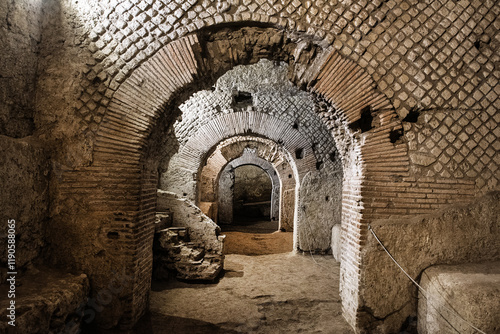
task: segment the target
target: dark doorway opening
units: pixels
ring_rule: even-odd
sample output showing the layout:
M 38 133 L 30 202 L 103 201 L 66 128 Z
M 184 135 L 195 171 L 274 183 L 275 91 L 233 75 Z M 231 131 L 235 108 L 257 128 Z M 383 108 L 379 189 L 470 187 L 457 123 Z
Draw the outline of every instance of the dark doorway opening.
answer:
M 242 165 L 234 169 L 233 208 L 233 223 L 227 230 L 254 233 L 272 233 L 277 231 L 279 226 L 279 222 L 271 216 L 271 201 L 273 185 L 270 177 L 266 171 L 259 167 L 254 165 Z

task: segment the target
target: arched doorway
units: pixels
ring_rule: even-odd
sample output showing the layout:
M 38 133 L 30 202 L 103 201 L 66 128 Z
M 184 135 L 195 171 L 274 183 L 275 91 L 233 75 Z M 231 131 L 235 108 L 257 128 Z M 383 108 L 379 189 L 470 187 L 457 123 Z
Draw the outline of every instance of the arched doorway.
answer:
M 233 217 L 232 226 L 237 226 L 246 230 L 255 232 L 270 233 L 278 229 L 278 223 L 273 214 L 271 209 L 273 188 L 273 184 L 271 179 L 267 172 L 260 167 L 255 165 L 248 164 L 237 167 L 227 172 L 234 175 L 234 183 L 232 187 L 233 195 L 232 208 L 233 206 Z
M 280 203 L 281 181 L 277 172 L 271 163 L 257 156 L 255 150 L 246 148 L 242 156 L 228 163 L 218 176 L 218 189 L 217 194 L 219 211 L 218 220 L 219 224 L 223 226 L 231 225 L 235 226 L 242 225 L 253 222 L 268 222 L 266 229 L 270 232 L 274 232 L 280 228 Z
M 85 254 L 72 250 L 75 239 L 65 249 L 76 258 L 74 263 L 83 266 L 96 281 L 95 290 L 105 287 L 114 268 L 125 268 L 134 275 L 129 288 L 107 308 L 128 314 L 123 321 L 124 326 L 133 323 L 144 313 L 150 284 L 152 235 L 154 216 L 155 196 L 158 182 L 155 165 L 149 163 L 152 133 L 159 123 L 158 118 L 165 114 L 172 119 L 170 106 L 178 104 L 179 92 L 190 93 L 199 86 L 200 78 L 216 77 L 237 63 L 252 63 L 261 58 L 280 59 L 281 54 L 274 54 L 272 50 L 284 50 L 285 57 L 295 51 L 295 43 L 288 49 L 281 46 L 287 39 L 264 38 L 271 46 L 257 49 L 245 39 L 235 39 L 239 44 L 232 45 L 235 51 L 218 56 L 218 39 L 199 42 L 195 34 L 169 44 L 142 63 L 113 93 L 98 131 L 97 130 L 92 166 L 63 171 L 63 183 L 58 190 L 62 194 L 75 192 L 74 180 L 78 180 L 81 195 L 88 207 L 84 213 L 65 213 L 58 218 L 56 225 L 62 233 L 76 231 L 74 226 L 94 226 L 95 238 L 76 238 L 79 243 L 86 245 L 92 240 L 98 241 L 101 256 L 90 262 Z M 341 143 L 340 152 L 345 172 L 342 199 L 342 230 L 348 237 L 343 238 L 341 272 L 342 299 L 344 315 L 353 326 L 357 323 L 359 287 L 361 276 L 361 250 L 367 227 L 364 215 L 366 210 L 375 208 L 361 192 L 365 174 L 371 173 L 373 189 L 395 173 L 388 164 L 374 164 L 394 152 L 388 134 L 401 128 L 388 99 L 377 90 L 370 77 L 359 66 L 328 49 L 329 57 L 312 64 L 308 61 L 295 67 L 292 74 L 294 83 L 324 97 L 330 103 L 321 116 L 328 128 Z M 383 111 L 373 117 L 373 128 L 362 130 L 362 136 L 353 136 L 349 127 L 359 120 L 365 107 Z M 228 59 L 230 55 L 238 55 L 237 49 L 260 51 L 245 58 Z M 297 160 L 313 151 L 312 147 L 305 151 L 294 150 Z M 311 161 L 312 165 L 321 168 L 321 161 Z M 120 251 L 129 246 L 131 251 L 125 255 Z M 290 121 L 292 125 L 302 128 L 303 124 Z M 213 64 L 205 59 L 218 59 Z M 116 131 L 123 127 L 127 131 Z M 221 57 L 228 57 L 224 62 Z M 99 186 L 96 192 L 96 181 Z

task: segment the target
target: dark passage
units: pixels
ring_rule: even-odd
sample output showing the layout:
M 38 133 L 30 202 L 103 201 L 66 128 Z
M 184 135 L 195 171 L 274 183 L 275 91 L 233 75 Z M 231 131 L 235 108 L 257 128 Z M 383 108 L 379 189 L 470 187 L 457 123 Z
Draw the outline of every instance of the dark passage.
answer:
M 235 169 L 234 193 L 233 206 L 233 222 L 232 226 L 222 227 L 226 231 L 235 231 L 253 233 L 271 233 L 277 231 L 278 227 L 278 220 L 271 221 L 271 204 L 272 182 L 268 174 L 262 168 L 252 165 L 244 165 Z

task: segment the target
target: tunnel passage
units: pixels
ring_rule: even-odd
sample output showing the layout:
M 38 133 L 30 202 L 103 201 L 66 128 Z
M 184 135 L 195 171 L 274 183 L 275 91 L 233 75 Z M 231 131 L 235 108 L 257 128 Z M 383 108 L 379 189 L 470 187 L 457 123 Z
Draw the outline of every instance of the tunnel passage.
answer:
M 281 183 L 279 228 L 294 232 L 294 246 L 295 250 L 329 252 L 332 226 L 340 223 L 341 217 L 342 162 L 331 134 L 318 115 L 312 112 L 317 109 L 312 95 L 299 89 L 288 80 L 288 64 L 264 60 L 252 65 L 237 66 L 222 75 L 211 90 L 200 90 L 178 106 L 183 116 L 174 123 L 163 152 L 169 156 L 168 162 L 159 166 L 166 171 L 161 173 L 159 185 L 161 190 L 173 192 L 194 202 L 210 217 L 220 223 L 233 222 L 229 219 L 222 221 L 221 209 L 227 196 L 218 197 L 213 192 L 218 166 L 242 155 L 245 147 L 236 143 L 246 141 L 244 137 L 260 138 L 268 141 L 268 147 L 258 154 L 279 169 Z M 330 208 L 310 217 L 310 211 L 298 210 L 299 206 L 304 207 L 312 206 L 317 196 L 331 197 L 333 201 L 321 201 Z M 319 189 L 315 184 L 326 183 L 320 181 L 329 170 L 334 177 L 327 179 L 328 186 Z M 221 147 L 219 154 L 217 145 L 232 138 L 234 146 Z M 211 158 L 217 161 L 212 169 Z M 212 175 L 206 179 L 205 171 Z M 299 157 L 295 154 L 299 149 L 301 153 Z M 209 189 L 200 191 L 200 187 Z
M 241 157 L 228 164 L 220 174 L 218 191 L 217 195 L 219 199 L 219 221 L 223 231 L 235 230 L 244 232 L 271 233 L 277 231 L 280 225 L 279 214 L 279 209 L 281 182 L 277 173 L 270 163 L 247 151 Z
M 263 170 L 257 166 L 251 165 L 244 165 L 234 169 L 234 186 L 233 209 L 233 222 L 237 225 L 243 225 L 247 221 L 271 221 L 271 204 L 272 182 L 268 174 Z
M 102 197 L 117 205 L 109 214 L 112 223 L 105 226 L 104 231 L 122 228 L 128 233 L 122 238 L 109 242 L 109 252 L 119 248 L 122 241 L 130 235 L 135 243 L 130 257 L 126 258 L 126 268 L 141 273 L 134 282 L 134 296 L 138 300 L 125 306 L 133 309 L 129 320 L 133 321 L 143 313 L 150 279 L 148 268 L 152 254 L 148 251 L 152 236 L 141 231 L 144 226 L 150 228 L 154 215 L 153 196 L 158 184 L 155 172 L 162 174 L 168 170 L 168 175 L 160 175 L 159 187 L 173 187 L 184 198 L 196 196 L 196 185 L 204 157 L 215 144 L 231 136 L 252 133 L 270 138 L 292 153 L 302 149 L 295 172 L 287 174 L 287 179 L 295 179 L 299 188 L 301 179 L 307 172 L 324 169 L 330 156 L 338 157 L 335 163 L 343 165 L 344 175 L 336 174 L 343 181 L 337 185 L 344 191 L 341 201 L 327 205 L 342 211 L 342 229 L 353 236 L 348 244 L 343 236 L 341 271 L 345 278 L 341 282 L 346 317 L 353 323 L 357 307 L 351 296 L 358 296 L 359 260 L 358 241 L 363 202 L 360 196 L 360 187 L 364 173 L 361 146 L 345 125 L 359 118 L 359 106 L 371 105 L 374 110 L 384 109 L 388 101 L 382 95 L 374 91 L 367 75 L 357 68 L 362 80 L 359 84 L 343 74 L 346 67 L 352 67 L 352 62 L 332 52 L 324 66 L 311 67 L 310 75 L 303 77 L 295 61 L 290 77 L 286 68 L 277 82 L 291 93 L 284 104 L 276 103 L 276 98 L 282 96 L 280 89 L 258 100 L 256 93 L 241 86 L 237 90 L 252 93 L 252 105 L 250 109 L 234 111 L 224 108 L 225 103 L 210 103 L 214 109 L 202 108 L 180 107 L 183 119 L 194 119 L 180 127 L 173 125 L 174 113 L 169 106 L 178 106 L 179 100 L 173 101 L 175 92 L 179 89 L 187 90 L 199 87 L 194 83 L 205 71 L 219 75 L 219 69 L 205 68 L 204 57 L 213 57 L 213 53 L 201 53 L 197 45 L 206 43 L 191 35 L 184 39 L 171 43 L 144 63 L 119 87 L 108 107 L 108 114 L 99 130 L 94 154 L 95 166 L 103 165 L 123 168 L 125 162 L 131 173 L 116 172 L 131 188 L 126 197 L 115 197 L 116 184 L 110 177 Z M 300 225 L 294 211 L 294 231 L 305 228 L 305 232 L 300 238 L 294 234 L 294 246 L 303 250 L 329 247 L 331 230 L 326 226 Z M 296 109 L 305 93 L 287 79 L 291 77 L 296 85 L 302 80 L 312 80 L 308 90 L 324 96 L 329 103 L 339 102 L 330 108 L 323 109 L 315 107 L 313 98 L 302 108 Z M 125 156 L 122 149 L 109 148 L 108 139 L 128 141 L 129 133 L 117 135 L 114 129 L 115 120 L 129 126 L 135 138 Z M 183 76 L 176 76 L 181 79 L 172 85 L 165 80 L 164 71 L 157 71 L 158 62 L 168 64 L 167 69 L 178 69 Z M 391 109 L 374 117 L 383 127 L 382 131 L 394 129 Z M 255 83 L 269 83 L 270 77 L 266 71 L 264 76 L 248 76 Z M 297 188 L 282 195 L 297 204 L 299 197 Z M 84 175 L 101 172 L 84 168 L 68 175 Z M 372 150 L 385 143 L 379 132 L 373 141 Z M 139 213 L 124 208 L 125 199 L 136 206 Z M 246 62 L 238 60 L 225 62 L 229 67 Z M 191 52 L 192 57 L 178 59 L 176 55 Z M 333 143 L 332 132 L 340 150 L 325 144 Z M 144 104 L 144 96 L 151 96 L 150 103 Z M 158 137 L 157 133 L 168 136 L 171 141 Z M 206 46 L 208 50 L 217 45 L 217 41 Z M 259 52 L 256 59 L 269 57 Z M 159 90 L 157 84 L 172 88 Z M 83 186 L 95 187 L 95 183 L 84 183 Z M 333 81 L 340 89 L 330 89 Z M 385 171 L 385 166 L 378 167 L 377 171 Z M 158 150 L 161 145 L 170 152 Z M 171 67 L 171 61 L 181 67 Z M 318 137 L 328 139 L 319 143 Z M 203 92 L 207 98 L 215 97 Z M 196 110 L 203 111 L 200 118 Z M 249 39 L 243 39 L 243 47 Z M 363 92 L 362 96 L 351 92 Z M 187 138 L 186 134 L 193 134 L 192 138 Z M 372 135 L 373 129 L 364 136 Z
M 345 119 L 354 123 L 368 105 L 373 113 L 369 129 L 354 136 L 346 129 L 350 150 L 341 150 L 346 173 L 343 186 L 342 229 L 345 233 L 342 254 L 342 302 L 345 315 L 353 326 L 363 327 L 359 319 L 382 323 L 400 307 L 382 309 L 367 298 L 374 289 L 363 289 L 366 272 L 380 273 L 377 265 L 367 266 L 363 253 L 370 221 L 391 216 L 427 213 L 437 208 L 497 184 L 496 163 L 483 152 L 489 144 L 476 145 L 481 137 L 496 139 L 496 126 L 481 127 L 481 123 L 498 114 L 495 73 L 496 52 L 494 14 L 498 7 L 494 2 L 474 3 L 453 1 L 434 3 L 383 2 L 379 3 L 340 1 L 335 5 L 317 9 L 319 3 L 295 1 L 281 11 L 264 14 L 268 5 L 253 5 L 242 13 L 231 11 L 214 17 L 197 8 L 181 17 L 186 9 L 176 11 L 176 25 L 163 18 L 166 12 L 125 0 L 118 7 L 112 3 L 90 6 L 88 18 L 95 17 L 88 54 L 89 59 L 74 56 L 70 48 L 85 49 L 85 44 L 66 43 L 56 57 L 40 56 L 40 84 L 41 110 L 49 125 L 56 119 L 64 133 L 79 136 L 65 142 L 58 161 L 64 164 L 52 174 L 61 182 L 51 208 L 55 208 L 48 239 L 55 262 L 84 270 L 93 282 L 93 294 L 108 285 L 112 271 L 124 268 L 135 276 L 130 289 L 106 307 L 114 310 L 112 318 L 131 324 L 144 312 L 149 287 L 151 227 L 157 179 L 142 164 L 141 158 L 149 146 L 147 139 L 162 114 L 170 113 L 178 92 L 187 90 L 237 64 L 247 64 L 261 57 L 288 61 L 293 67 L 290 73 L 294 83 L 324 96 L 333 105 L 322 116 L 331 131 L 341 128 Z M 225 31 L 210 38 L 196 30 L 223 22 L 249 25 L 252 21 L 265 22 L 281 29 Z M 411 106 L 430 108 L 419 123 L 404 124 L 408 146 L 398 144 L 397 136 L 390 139 L 389 134 L 402 129 L 400 117 Z M 455 20 L 441 38 L 434 33 L 449 11 L 466 13 L 470 20 Z M 324 52 L 306 39 L 299 44 L 292 34 L 302 35 L 305 31 L 324 42 Z M 463 148 L 455 154 L 454 143 L 436 139 L 441 134 L 455 138 L 450 129 L 459 134 Z M 139 35 L 124 39 L 122 26 L 139 26 L 139 20 L 145 24 Z M 411 33 L 418 25 L 433 35 L 418 42 Z M 74 70 L 52 70 L 61 65 L 75 64 L 74 69 L 82 69 L 82 74 L 74 76 Z M 73 11 L 61 10 L 51 14 L 63 17 L 74 16 Z M 101 15 L 105 7 L 125 15 Z M 463 45 L 457 56 L 447 43 Z M 297 156 L 308 155 L 308 148 L 297 147 Z M 69 25 L 80 34 L 86 35 L 80 24 Z M 412 5 L 411 16 L 399 14 Z M 331 54 L 322 67 L 321 54 Z M 470 164 L 465 160 L 480 158 L 484 161 Z M 490 48 L 484 42 L 488 34 L 492 37 Z M 58 94 L 43 94 L 59 86 Z M 291 119 L 292 123 L 300 130 L 304 125 Z M 59 25 L 47 24 L 59 34 Z M 191 20 L 200 12 L 204 20 Z M 68 152 L 85 151 L 83 157 Z M 461 61 L 464 54 L 474 62 Z M 375 277 L 381 282 L 385 278 L 382 273 Z M 76 211 L 73 203 L 83 204 Z M 69 86 L 76 93 L 67 94 Z M 451 150 L 452 159 L 444 153 Z M 424 28 L 422 17 L 428 18 Z M 402 291 L 391 286 L 391 291 Z

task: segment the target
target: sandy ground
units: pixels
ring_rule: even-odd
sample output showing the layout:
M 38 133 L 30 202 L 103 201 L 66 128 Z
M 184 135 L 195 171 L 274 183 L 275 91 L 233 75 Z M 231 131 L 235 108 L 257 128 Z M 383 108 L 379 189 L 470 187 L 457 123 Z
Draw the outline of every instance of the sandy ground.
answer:
M 348 334 L 354 332 L 341 315 L 341 304 L 339 294 L 339 266 L 331 255 L 321 256 L 300 255 L 292 253 L 293 233 L 285 232 L 274 232 L 276 228 L 264 223 L 252 224 L 248 226 L 235 226 L 222 230 L 226 237 L 224 270 L 219 281 L 212 283 L 195 283 L 181 282 L 173 278 L 167 282 L 153 282 L 150 300 L 150 312 L 130 331 L 108 331 L 100 333 L 160 334 L 251 333 L 265 334 L 270 333 L 309 333 Z
M 257 233 L 231 232 L 226 232 L 222 233 L 227 236 L 224 243 L 224 252 L 227 256 L 229 254 L 252 255 L 262 255 L 284 253 L 288 253 L 292 251 L 293 247 L 293 233 L 291 232 Z
M 331 256 L 318 256 L 314 257 L 286 253 L 266 255 L 252 256 L 233 254 L 226 255 L 224 276 L 216 284 L 191 284 L 174 280 L 163 283 L 154 283 L 151 295 L 151 314 L 148 325 L 148 333 L 354 333 L 341 315 L 341 305 L 338 291 L 339 277 L 339 266 Z

